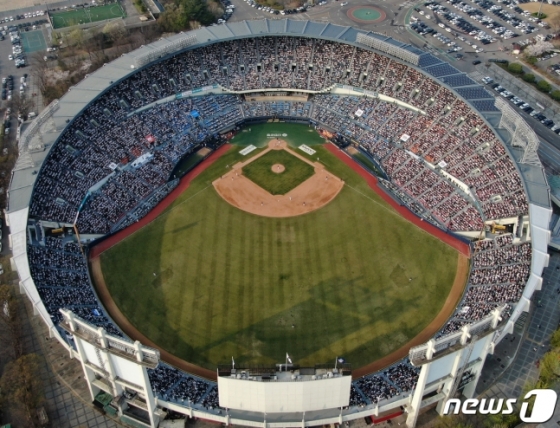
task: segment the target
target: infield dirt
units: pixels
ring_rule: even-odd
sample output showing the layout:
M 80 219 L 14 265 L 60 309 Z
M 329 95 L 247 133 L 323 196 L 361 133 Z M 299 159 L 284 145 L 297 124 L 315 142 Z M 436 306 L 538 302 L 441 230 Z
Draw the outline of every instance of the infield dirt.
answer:
M 232 205 L 244 211 L 254 214 L 267 217 L 290 217 L 305 214 L 321 208 L 333 200 L 344 186 L 344 181 L 327 171 L 323 165 L 317 162 L 313 163 L 288 148 L 288 144 L 281 140 L 271 140 L 268 148 L 245 162 L 235 164 L 230 171 L 213 182 L 213 186 L 221 197 Z M 292 190 L 284 195 L 273 195 L 244 176 L 242 170 L 244 166 L 263 156 L 271 150 L 285 150 L 294 156 L 314 167 L 314 175 Z

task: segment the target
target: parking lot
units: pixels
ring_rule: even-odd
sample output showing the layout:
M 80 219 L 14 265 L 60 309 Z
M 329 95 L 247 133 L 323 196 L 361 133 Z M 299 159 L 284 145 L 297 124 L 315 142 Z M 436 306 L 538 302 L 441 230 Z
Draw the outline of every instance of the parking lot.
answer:
M 512 105 L 517 107 L 520 110 L 528 114 L 532 118 L 536 120 L 549 129 L 559 135 L 560 135 L 560 124 L 555 124 L 553 120 L 549 118 L 547 118 L 540 107 L 532 105 L 517 96 L 512 92 L 509 91 L 498 83 L 494 83 L 493 79 L 489 77 L 483 77 L 482 82 L 494 90 L 496 96 L 500 96 L 510 101 Z M 537 125 L 533 121 L 528 122 L 533 125 Z
M 8 107 L 17 107 L 24 98 L 30 112 L 38 113 L 42 104 L 41 95 L 31 75 L 30 54 L 47 49 L 47 44 L 44 32 L 44 25 L 47 21 L 43 10 L 34 10 L 36 11 L 7 15 L 0 19 L 0 78 L 2 78 L 1 101 L 0 106 L 4 109 L 0 117 L 3 118 L 4 128 L 8 131 L 7 135 L 11 137 L 15 136 L 18 121 L 16 108 L 12 108 L 10 113 L 5 117 Z
M 510 51 L 514 42 L 523 45 L 537 34 L 542 34 L 544 38 L 550 38 L 548 24 L 531 16 L 511 0 L 502 0 L 499 5 L 489 0 L 477 0 L 466 2 L 458 0 L 450 0 L 446 2 L 430 1 L 421 6 L 416 6 L 411 17 L 411 28 L 418 33 L 426 38 L 427 42 L 443 50 L 452 55 L 457 59 L 461 59 L 467 54 L 472 54 L 471 60 L 479 54 L 486 52 L 492 53 Z

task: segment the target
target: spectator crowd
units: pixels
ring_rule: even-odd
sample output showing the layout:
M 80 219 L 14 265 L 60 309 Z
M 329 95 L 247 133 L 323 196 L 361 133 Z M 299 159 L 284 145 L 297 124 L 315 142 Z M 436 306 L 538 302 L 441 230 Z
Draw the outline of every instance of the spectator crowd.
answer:
M 76 220 L 80 233 L 107 234 L 140 220 L 178 184 L 172 173 L 179 160 L 205 143 L 249 119 L 278 117 L 304 119 L 354 141 L 373 157 L 389 178 L 381 183 L 425 220 L 453 231 L 481 231 L 485 221 L 528 214 L 528 202 L 516 167 L 493 131 L 462 99 L 415 68 L 359 47 L 316 39 L 280 36 L 238 39 L 189 50 L 140 70 L 102 94 L 71 122 L 49 153 L 35 185 L 30 206 L 30 218 L 70 224 Z M 60 320 L 59 308 L 67 308 L 88 321 L 122 337 L 99 304 L 89 280 L 87 264 L 80 249 L 73 239 L 39 235 L 27 245 L 31 274 L 43 303 L 56 325 Z M 516 244 L 511 233 L 476 243 L 468 288 L 454 316 L 438 334 L 445 335 L 485 316 L 496 307 L 507 303 L 506 318 L 521 295 L 530 271 L 531 251 L 530 243 Z M 160 399 L 212 409 L 218 407 L 217 386 L 162 364 L 148 373 L 153 391 Z M 388 369 L 352 383 L 351 405 L 360 406 L 389 399 L 415 389 L 419 371 L 403 360 Z M 342 96 L 323 93 L 309 96 L 308 101 L 250 101 L 239 95 L 209 93 L 197 96 L 177 95 L 192 90 L 215 85 L 238 92 L 271 88 L 317 91 L 326 90 L 336 84 L 352 85 L 408 103 L 407 107 L 375 97 Z M 161 101 L 175 95 L 175 100 Z

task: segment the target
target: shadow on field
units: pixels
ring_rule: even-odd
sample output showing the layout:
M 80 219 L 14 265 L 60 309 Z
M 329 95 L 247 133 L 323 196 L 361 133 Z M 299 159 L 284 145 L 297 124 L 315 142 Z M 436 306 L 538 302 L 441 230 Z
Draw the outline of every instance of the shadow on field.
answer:
M 420 323 L 418 317 L 411 316 L 408 321 L 402 321 L 397 333 L 393 324 L 386 319 L 397 319 L 403 308 L 410 308 L 416 299 L 415 295 L 408 295 L 404 298 L 396 299 L 388 292 L 386 298 L 378 291 L 355 285 L 361 278 L 346 280 L 334 278 L 318 284 L 305 293 L 309 295 L 306 300 L 239 331 L 224 337 L 199 350 L 202 355 L 209 356 L 215 361 L 216 356 L 223 354 L 220 359 L 227 363 L 233 351 L 237 364 L 274 364 L 282 361 L 287 350 L 300 365 L 311 365 L 325 363 L 338 356 L 343 355 L 347 361 L 358 367 L 390 353 L 409 341 L 431 321 L 431 317 Z M 284 278 L 279 277 L 278 286 L 281 289 Z M 364 343 L 364 336 L 372 338 Z M 381 300 L 382 304 L 375 304 L 375 300 Z M 366 310 L 371 304 L 371 311 Z

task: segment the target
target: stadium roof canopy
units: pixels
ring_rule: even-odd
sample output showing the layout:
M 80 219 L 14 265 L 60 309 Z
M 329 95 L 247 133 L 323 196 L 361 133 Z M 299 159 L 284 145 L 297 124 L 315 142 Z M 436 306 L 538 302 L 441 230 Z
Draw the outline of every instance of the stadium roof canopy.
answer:
M 499 121 L 500 112 L 494 105 L 494 97 L 475 81 L 448 63 L 415 47 L 376 33 L 361 30 L 356 28 L 325 23 L 287 19 L 270 20 L 263 19 L 237 22 L 202 28 L 186 33 L 177 34 L 151 43 L 118 58 L 95 71 L 69 90 L 56 104 L 39 116 L 29 128 L 34 128 L 22 132 L 19 147 L 20 155 L 14 169 L 10 186 L 8 212 L 14 212 L 28 206 L 39 169 L 53 144 L 65 128 L 74 118 L 95 99 L 115 84 L 142 68 L 182 51 L 223 41 L 271 35 L 297 36 L 332 40 L 367 48 L 383 46 L 382 53 L 389 56 L 395 55 L 402 60 L 411 63 L 460 95 L 487 120 L 495 126 Z M 549 189 L 543 171 L 537 166 L 524 165 L 519 168 L 526 184 L 529 201 L 543 207 L 550 207 Z M 517 161 L 522 157 L 507 147 Z M 499 133 L 503 137 L 508 138 L 507 134 Z

